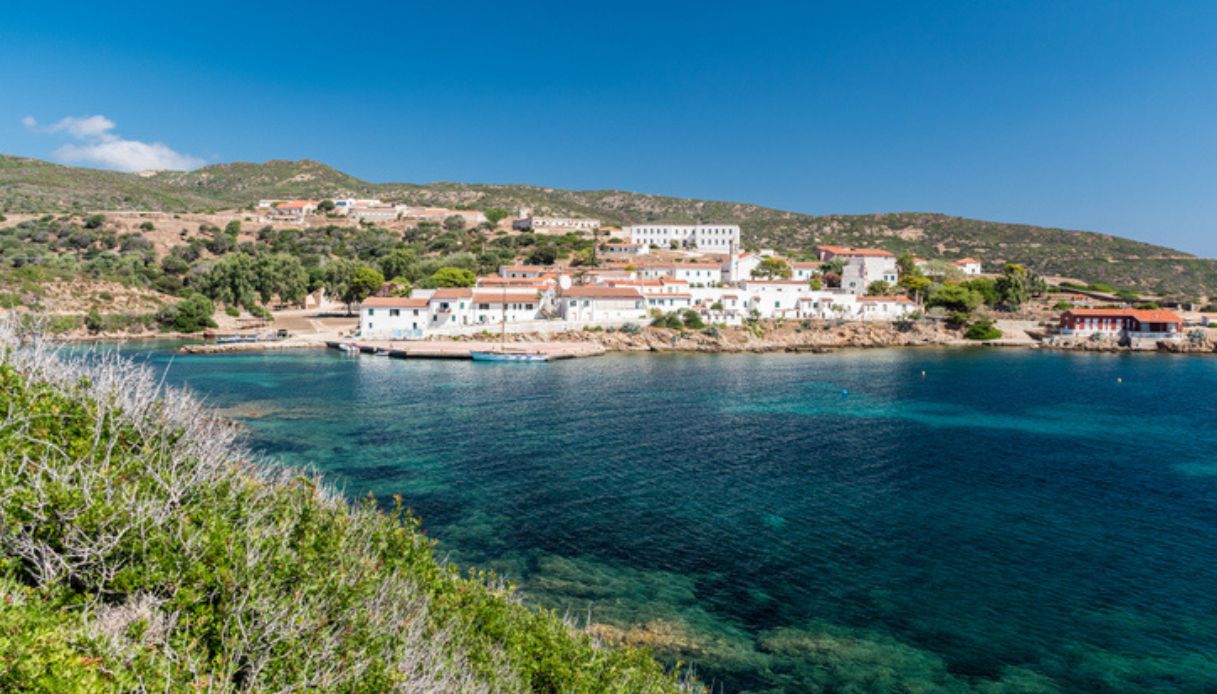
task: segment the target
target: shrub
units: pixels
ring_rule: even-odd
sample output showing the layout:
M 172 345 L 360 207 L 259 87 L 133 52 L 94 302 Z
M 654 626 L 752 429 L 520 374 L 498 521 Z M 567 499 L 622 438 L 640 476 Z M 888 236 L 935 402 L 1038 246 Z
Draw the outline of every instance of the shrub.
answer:
M 233 317 L 238 317 L 240 314 L 240 310 L 235 306 L 230 305 L 226 307 L 225 312 L 228 316 Z
M 691 309 L 686 309 L 681 312 L 681 315 L 683 326 L 692 329 L 701 329 L 705 327 L 705 325 L 699 314 L 695 311 Z
M 234 443 L 237 433 L 181 391 L 157 400 L 159 381 L 150 373 L 107 357 L 93 367 L 61 363 L 33 347 L 19 347 L 11 332 L 0 328 L 0 456 L 0 460 L 24 462 L 0 467 L 0 597 L 0 691 L 86 691 L 413 691 L 674 692 L 683 687 L 642 650 L 602 648 L 549 612 L 527 608 L 494 575 L 443 564 L 401 499 L 384 511 L 370 501 L 351 506 L 313 477 L 255 462 Z
M 630 335 L 636 335 L 640 333 L 642 329 L 638 324 L 631 322 L 626 322 L 620 328 L 620 332 Z
M 981 319 L 970 325 L 964 334 L 964 338 L 972 340 L 992 340 L 1001 338 L 1003 334 L 1000 330 L 996 328 L 992 321 L 987 319 Z
M 247 311 L 253 316 L 265 320 L 273 320 L 273 314 L 262 305 L 255 304 L 252 306 L 247 306 Z

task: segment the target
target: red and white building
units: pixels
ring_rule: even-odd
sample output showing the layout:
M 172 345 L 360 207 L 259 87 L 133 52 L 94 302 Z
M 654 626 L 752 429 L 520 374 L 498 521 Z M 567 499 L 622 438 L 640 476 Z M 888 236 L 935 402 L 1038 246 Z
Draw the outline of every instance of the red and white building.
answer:
M 961 270 L 966 276 L 979 276 L 982 272 L 982 266 L 981 261 L 970 257 L 966 257 L 958 260 L 952 261 L 951 265 Z
M 1117 338 L 1173 339 L 1183 337 L 1183 319 L 1173 311 L 1156 309 L 1070 309 L 1061 314 L 1059 327 L 1061 335 L 1084 337 L 1095 335 Z

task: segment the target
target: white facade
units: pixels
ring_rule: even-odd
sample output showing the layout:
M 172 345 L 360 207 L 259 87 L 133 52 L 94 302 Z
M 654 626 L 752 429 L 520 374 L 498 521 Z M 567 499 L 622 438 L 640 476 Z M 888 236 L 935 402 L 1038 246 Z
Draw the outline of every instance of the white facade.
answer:
M 719 252 L 729 252 L 740 246 L 740 229 L 739 225 L 715 224 L 677 225 L 664 225 L 649 224 L 645 225 L 633 225 L 627 228 L 630 241 L 668 249 L 675 243 L 677 247 Z
M 815 262 L 793 261 L 789 263 L 792 270 L 792 279 L 797 279 L 808 283 L 812 277 L 821 275 L 821 263 Z
M 743 306 L 746 311 L 756 310 L 762 318 L 783 317 L 797 314 L 800 298 L 812 292 L 807 282 L 799 280 L 752 279 L 739 283 L 739 289 L 743 299 Z
M 620 243 L 615 243 L 609 242 L 602 246 L 603 253 L 617 255 L 644 255 L 649 253 L 649 246 L 645 244 L 624 242 Z
M 870 283 L 882 280 L 894 285 L 899 279 L 896 257 L 890 255 L 862 255 L 848 256 L 842 275 L 841 288 L 849 292 L 860 295 L 865 293 Z
M 369 339 L 407 339 L 413 337 L 420 337 L 427 328 L 429 321 L 429 303 L 427 298 L 368 297 L 360 306 L 360 336 Z
M 648 309 L 655 309 L 665 313 L 680 310 L 687 309 L 692 307 L 692 296 L 687 293 L 661 292 L 651 292 L 646 294 L 647 305 Z
M 600 220 L 592 218 L 574 218 L 550 216 L 530 216 L 513 221 L 513 228 L 519 230 L 530 230 L 538 232 L 551 232 L 592 231 L 598 229 L 601 225 Z
M 647 317 L 646 298 L 635 289 L 626 287 L 610 287 L 585 286 L 572 287 L 561 292 L 556 299 L 559 314 L 567 321 L 586 323 L 617 323 L 629 321 L 644 321 Z
M 951 262 L 951 264 L 960 269 L 965 275 L 972 276 L 979 276 L 982 272 L 982 265 L 980 261 L 970 257 Z

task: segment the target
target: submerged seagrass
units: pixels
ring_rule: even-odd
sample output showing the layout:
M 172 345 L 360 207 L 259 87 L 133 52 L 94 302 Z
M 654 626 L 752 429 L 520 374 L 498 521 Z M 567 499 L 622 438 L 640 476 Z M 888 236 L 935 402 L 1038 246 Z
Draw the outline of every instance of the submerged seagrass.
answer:
M 0 324 L 0 689 L 7 691 L 181 691 L 192 687 L 212 691 L 313 689 L 323 691 L 673 691 L 691 688 L 638 649 L 601 647 L 551 613 L 525 607 L 492 575 L 474 572 L 464 575 L 434 557 L 431 542 L 400 504 L 387 514 L 368 502 L 352 507 L 313 477 L 263 461 L 251 462 L 228 423 L 211 415 L 184 392 L 162 388 L 150 373 L 112 356 L 85 362 L 61 360 L 35 338 L 23 340 Z

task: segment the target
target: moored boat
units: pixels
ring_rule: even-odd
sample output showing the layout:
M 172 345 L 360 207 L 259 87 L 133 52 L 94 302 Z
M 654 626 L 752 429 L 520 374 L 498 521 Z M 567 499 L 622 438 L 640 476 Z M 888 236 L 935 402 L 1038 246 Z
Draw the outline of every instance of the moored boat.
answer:
M 537 352 L 516 352 L 494 351 L 471 351 L 471 356 L 474 361 L 485 361 L 508 362 L 526 363 L 545 362 L 549 361 L 549 356 L 545 354 Z

